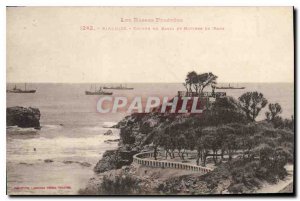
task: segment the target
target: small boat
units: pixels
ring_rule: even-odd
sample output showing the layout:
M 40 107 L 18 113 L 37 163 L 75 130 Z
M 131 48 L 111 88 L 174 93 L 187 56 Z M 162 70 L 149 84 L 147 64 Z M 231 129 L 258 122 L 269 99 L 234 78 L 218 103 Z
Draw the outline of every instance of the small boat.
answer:
M 34 93 L 37 91 L 35 90 L 27 90 L 26 87 L 26 83 L 25 85 L 25 89 L 23 90 L 16 87 L 16 84 L 13 89 L 9 90 L 9 89 L 5 91 L 8 93 Z
M 124 86 L 120 85 L 119 86 L 113 87 L 105 87 L 104 85 L 103 89 L 107 89 L 122 90 L 133 90 L 134 88 Z
M 216 89 L 245 89 L 245 87 L 236 87 L 230 86 L 230 84 L 226 87 L 216 87 Z
M 107 92 L 102 90 L 102 87 L 100 87 L 99 90 L 96 90 L 96 89 L 93 91 L 85 91 L 85 94 L 88 95 L 110 95 L 114 94 L 111 92 Z

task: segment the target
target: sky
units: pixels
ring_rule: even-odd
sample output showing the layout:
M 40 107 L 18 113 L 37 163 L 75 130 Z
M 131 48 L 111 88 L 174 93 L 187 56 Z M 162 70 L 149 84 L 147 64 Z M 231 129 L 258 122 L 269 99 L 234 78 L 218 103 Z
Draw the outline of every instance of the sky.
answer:
M 89 83 L 93 82 L 104 83 L 127 83 L 184 82 L 187 72 L 194 70 L 199 73 L 211 72 L 218 76 L 218 82 L 294 82 L 293 21 L 293 7 L 147 7 L 7 7 L 7 82 L 14 82 Z M 156 18 L 165 19 L 177 19 L 177 22 L 156 22 Z M 133 18 L 152 20 L 153 22 L 135 22 Z M 198 28 L 198 30 L 176 30 L 185 27 Z M 83 30 L 85 26 L 92 26 L 94 30 Z M 124 29 L 125 26 L 126 30 L 107 30 L 115 28 Z M 134 30 L 134 28 L 142 28 L 147 30 Z M 162 28 L 173 30 L 162 30 Z

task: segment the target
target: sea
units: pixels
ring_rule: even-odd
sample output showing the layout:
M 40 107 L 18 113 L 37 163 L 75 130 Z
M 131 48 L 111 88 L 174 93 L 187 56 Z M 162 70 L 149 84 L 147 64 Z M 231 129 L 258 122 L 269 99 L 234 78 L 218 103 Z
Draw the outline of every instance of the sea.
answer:
M 41 125 L 41 129 L 37 130 L 30 128 L 7 127 L 6 131 L 7 169 L 7 193 L 10 195 L 25 194 L 36 195 L 77 195 L 80 188 L 84 188 L 90 178 L 94 176 L 93 168 L 100 159 L 105 151 L 114 149 L 118 146 L 118 142 L 106 142 L 106 140 L 112 140 L 119 139 L 119 130 L 110 128 L 127 115 L 130 115 L 125 111 L 102 114 L 97 111 L 97 102 L 101 96 L 93 95 L 85 95 L 86 90 L 93 90 L 102 86 L 116 86 L 120 84 L 104 83 L 75 84 L 31 83 L 27 83 L 27 89 L 37 89 L 36 93 L 28 94 L 6 93 L 7 107 L 18 106 L 39 108 L 41 115 L 40 121 Z M 261 92 L 270 103 L 279 103 L 282 107 L 282 118 L 290 118 L 294 113 L 294 84 L 290 83 L 231 83 L 231 86 L 245 87 L 245 89 L 225 90 L 227 89 L 217 89 L 216 91 L 226 92 L 227 95 L 237 98 L 244 93 L 250 91 L 256 91 Z M 173 97 L 177 95 L 177 91 L 185 90 L 184 86 L 180 83 L 129 83 L 125 86 L 135 88 L 132 90 L 105 90 L 113 92 L 113 97 L 147 97 L 151 96 L 168 97 Z M 260 120 L 265 118 L 264 114 L 267 109 L 263 109 L 257 119 Z M 8 83 L 6 89 L 11 89 L 16 84 Z M 111 135 L 104 135 L 109 130 L 113 131 Z M 17 84 L 17 88 L 24 88 L 23 84 Z M 228 83 L 220 83 L 221 86 L 228 86 Z

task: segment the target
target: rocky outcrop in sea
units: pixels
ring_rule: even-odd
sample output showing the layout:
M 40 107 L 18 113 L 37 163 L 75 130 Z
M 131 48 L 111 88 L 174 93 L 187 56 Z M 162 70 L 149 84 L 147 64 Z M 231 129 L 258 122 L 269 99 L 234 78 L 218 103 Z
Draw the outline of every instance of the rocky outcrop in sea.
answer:
M 26 108 L 24 107 L 16 106 L 14 107 L 8 107 L 6 110 L 6 125 L 9 126 L 17 126 L 23 128 L 31 128 L 40 129 L 40 115 L 41 117 L 40 111 L 38 108 L 34 108 L 30 107 Z

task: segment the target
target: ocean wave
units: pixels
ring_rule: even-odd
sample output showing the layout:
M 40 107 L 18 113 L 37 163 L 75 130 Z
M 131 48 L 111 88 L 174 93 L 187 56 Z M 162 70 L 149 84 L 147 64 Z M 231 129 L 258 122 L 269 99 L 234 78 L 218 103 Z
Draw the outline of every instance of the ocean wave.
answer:
M 16 134 L 20 134 L 37 133 L 38 131 L 38 130 L 34 128 L 23 128 L 16 126 L 7 126 L 6 128 L 8 133 Z M 41 125 L 41 129 L 44 130 L 50 130 L 61 129 L 62 127 L 62 125 Z
M 110 128 L 118 123 L 116 122 L 104 122 L 103 124 L 103 128 Z
M 80 128 L 83 130 L 92 132 L 96 132 L 100 134 L 106 134 L 106 133 L 111 131 L 113 133 L 109 135 L 114 135 L 119 133 L 119 130 L 114 128 L 106 127 L 101 126 L 103 125 L 97 125 L 95 126 L 87 126 Z
M 43 125 L 41 126 L 43 130 L 44 129 L 50 129 L 48 130 L 59 129 L 63 127 L 63 125 L 61 124 L 57 125 Z
M 106 129 L 101 126 L 87 126 L 89 127 L 85 127 L 81 128 L 84 130 L 95 131 L 99 131 L 104 132 L 108 129 Z
M 6 128 L 8 133 L 15 134 L 24 134 L 33 133 L 37 133 L 38 130 L 37 130 L 33 128 L 23 128 L 16 126 L 7 126 L 7 128 Z
M 87 162 L 83 162 L 70 160 L 64 160 L 63 163 L 66 164 L 78 164 L 84 167 L 90 167 L 93 165 Z

